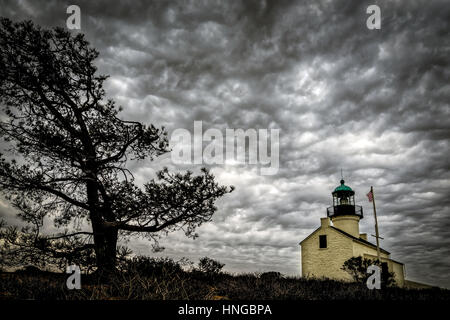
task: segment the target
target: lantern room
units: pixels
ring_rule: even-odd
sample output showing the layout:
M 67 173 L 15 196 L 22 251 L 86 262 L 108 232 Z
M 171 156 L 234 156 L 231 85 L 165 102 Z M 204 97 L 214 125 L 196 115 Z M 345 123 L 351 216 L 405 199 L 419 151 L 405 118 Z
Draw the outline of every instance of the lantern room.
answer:
M 336 187 L 332 193 L 333 201 L 333 206 L 328 208 L 327 209 L 327 215 L 330 219 L 336 216 L 351 215 L 356 215 L 363 219 L 363 214 L 362 207 L 355 205 L 355 201 L 354 197 L 355 193 L 349 186 L 345 185 L 345 180 L 340 180 L 340 186 Z

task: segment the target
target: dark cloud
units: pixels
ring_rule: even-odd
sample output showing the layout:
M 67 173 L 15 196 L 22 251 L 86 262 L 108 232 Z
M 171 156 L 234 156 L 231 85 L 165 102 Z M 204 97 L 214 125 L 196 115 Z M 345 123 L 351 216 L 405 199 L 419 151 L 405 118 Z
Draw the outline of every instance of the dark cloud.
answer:
M 330 193 L 339 181 L 342 167 L 347 181 L 357 192 L 357 201 L 364 206 L 366 216 L 361 222 L 361 232 L 374 233 L 371 206 L 364 197 L 371 185 L 375 187 L 381 232 L 385 239 L 382 244 L 396 259 L 406 263 L 408 278 L 450 287 L 450 230 L 450 160 L 450 95 L 449 40 L 450 8 L 445 1 L 404 1 L 182 1 L 176 2 L 150 1 L 78 1 L 82 14 L 82 32 L 101 53 L 97 63 L 100 72 L 111 75 L 107 85 L 108 95 L 124 106 L 124 117 L 165 125 L 170 132 L 178 128 L 193 130 L 193 120 L 202 120 L 205 128 L 280 128 L 280 170 L 276 176 L 262 176 L 251 166 L 216 166 L 212 168 L 221 184 L 234 184 L 238 190 L 218 202 L 219 210 L 212 222 L 199 228 L 200 239 L 186 240 L 181 232 L 162 240 L 166 250 L 163 254 L 175 257 L 188 256 L 194 259 L 206 255 L 222 260 L 230 271 L 253 271 L 276 270 L 290 274 L 300 274 L 300 249 L 297 243 L 315 229 L 331 200 Z M 1 14 L 15 20 L 30 19 L 43 26 L 65 26 L 67 1 L 1 1 Z M 152 178 L 155 170 L 165 165 L 178 169 L 199 169 L 193 166 L 174 166 L 167 157 L 156 161 L 130 164 L 140 183 Z M 373 31 L 366 28 L 366 7 L 375 2 L 382 10 L 382 29 Z M 131 245 L 140 253 L 150 254 L 148 243 L 138 239 Z M 2 217 L 10 212 L 4 205 L 0 208 Z

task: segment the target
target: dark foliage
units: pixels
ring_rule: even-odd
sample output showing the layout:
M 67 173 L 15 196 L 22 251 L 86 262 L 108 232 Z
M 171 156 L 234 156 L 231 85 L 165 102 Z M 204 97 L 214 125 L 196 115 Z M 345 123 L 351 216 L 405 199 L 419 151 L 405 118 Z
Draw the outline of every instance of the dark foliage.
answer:
M 66 285 L 67 275 L 54 273 L 40 273 L 35 269 L 30 273 L 0 273 L 0 299 L 73 300 L 118 300 L 175 299 L 198 300 L 202 299 L 221 300 L 264 300 L 268 299 L 281 300 L 431 300 L 450 300 L 450 291 L 438 288 L 426 289 L 404 289 L 396 287 L 389 287 L 378 290 L 370 290 L 365 286 L 358 283 L 351 283 L 325 279 L 310 279 L 290 277 L 282 277 L 266 276 L 262 277 L 254 274 L 231 275 L 223 272 L 219 274 L 203 273 L 197 270 L 193 272 L 185 270 L 186 260 L 176 261 L 169 259 L 137 258 L 129 260 L 128 270 L 116 273 L 109 283 L 105 284 L 99 281 L 95 275 L 82 275 L 82 290 L 67 290 Z
M 213 259 L 206 257 L 204 257 L 199 260 L 198 267 L 199 271 L 204 273 L 213 275 L 221 273 L 222 268 L 226 265 L 221 263 L 220 262 Z
M 43 273 L 43 271 L 36 267 L 29 265 L 31 266 L 26 266 L 23 268 L 15 272 L 18 273 L 19 273 L 31 275 L 39 275 Z
M 393 286 L 396 284 L 394 278 L 395 274 L 386 270 L 383 270 L 382 265 L 380 261 L 363 258 L 360 256 L 356 257 L 353 257 L 344 262 L 342 269 L 350 274 L 355 282 L 365 284 L 370 274 L 367 273 L 367 270 L 370 265 L 376 265 L 380 267 L 382 271 L 381 276 L 381 283 L 382 287 Z
M 279 272 L 272 271 L 268 272 L 265 272 L 260 275 L 260 278 L 263 279 L 268 279 L 266 280 L 274 279 L 278 279 L 282 277 L 282 274 Z
M 138 274 L 144 277 L 155 276 L 168 275 L 181 274 L 183 271 L 183 261 L 175 261 L 169 258 L 158 258 L 139 256 L 131 259 L 124 263 L 121 267 L 121 271 L 130 274 Z

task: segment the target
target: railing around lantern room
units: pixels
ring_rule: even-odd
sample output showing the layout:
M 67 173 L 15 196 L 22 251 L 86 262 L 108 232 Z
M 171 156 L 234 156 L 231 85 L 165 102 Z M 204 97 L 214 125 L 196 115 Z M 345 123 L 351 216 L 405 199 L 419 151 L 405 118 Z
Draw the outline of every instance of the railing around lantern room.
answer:
M 338 206 L 334 206 L 327 208 L 327 216 L 330 218 L 334 216 L 351 215 L 356 215 L 360 217 L 361 218 L 363 218 L 363 209 L 361 206 L 357 205 L 336 205 Z

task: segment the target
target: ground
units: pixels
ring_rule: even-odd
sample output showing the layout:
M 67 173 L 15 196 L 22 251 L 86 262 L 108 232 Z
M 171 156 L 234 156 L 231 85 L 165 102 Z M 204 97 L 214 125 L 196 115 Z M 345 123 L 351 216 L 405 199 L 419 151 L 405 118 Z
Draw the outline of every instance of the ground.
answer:
M 55 273 L 0 273 L 0 299 L 71 300 L 176 300 L 235 300 L 239 299 L 254 300 L 272 299 L 277 300 L 450 300 L 450 291 L 438 288 L 424 289 L 412 289 L 390 288 L 379 290 L 369 290 L 363 285 L 324 279 L 307 279 L 291 277 L 284 277 L 274 274 L 267 276 L 263 276 L 256 274 L 243 274 L 237 275 L 223 274 L 208 274 L 197 272 L 161 272 L 156 274 L 144 275 L 133 273 L 121 273 L 110 284 L 98 284 L 93 276 L 82 275 L 82 290 L 67 290 L 66 281 L 68 275 Z

